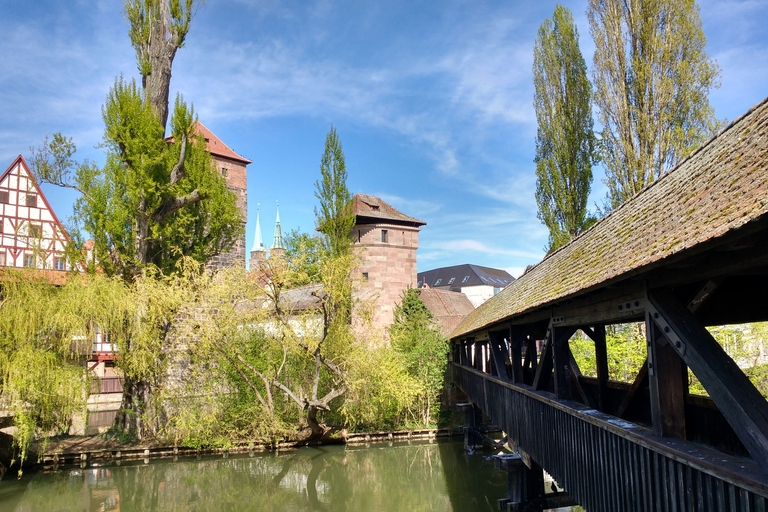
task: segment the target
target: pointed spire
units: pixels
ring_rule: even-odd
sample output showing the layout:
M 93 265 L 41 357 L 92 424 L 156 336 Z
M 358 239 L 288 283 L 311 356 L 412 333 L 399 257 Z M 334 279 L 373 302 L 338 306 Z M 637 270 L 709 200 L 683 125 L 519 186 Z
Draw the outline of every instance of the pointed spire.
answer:
M 280 222 L 279 209 L 279 203 L 278 201 L 277 208 L 276 224 L 275 226 L 274 239 L 272 249 L 280 249 L 285 250 L 282 234 Z
M 262 252 L 266 250 L 263 243 L 260 222 L 259 209 L 260 203 L 257 203 L 257 212 L 256 223 L 255 238 L 253 247 L 250 252 L 256 252 L 254 251 Z

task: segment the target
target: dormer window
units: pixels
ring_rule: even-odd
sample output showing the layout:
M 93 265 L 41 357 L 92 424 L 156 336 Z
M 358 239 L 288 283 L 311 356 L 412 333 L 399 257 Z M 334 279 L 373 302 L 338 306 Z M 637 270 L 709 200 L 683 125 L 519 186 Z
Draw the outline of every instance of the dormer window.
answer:
M 469 280 L 470 276 L 465 276 L 462 281 L 462 284 L 467 282 Z
M 454 284 L 452 283 L 455 281 L 455 277 L 451 277 L 448 283 L 448 285 Z
M 436 281 L 434 286 L 436 286 L 440 285 L 440 284 L 442 280 L 443 279 L 437 279 L 437 281 Z

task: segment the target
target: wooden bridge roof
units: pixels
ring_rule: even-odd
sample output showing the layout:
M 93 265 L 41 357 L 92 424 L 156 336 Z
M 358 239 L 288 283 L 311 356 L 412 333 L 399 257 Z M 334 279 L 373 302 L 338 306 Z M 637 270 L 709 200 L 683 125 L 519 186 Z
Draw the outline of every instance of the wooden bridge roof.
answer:
M 766 223 L 768 210 L 768 97 L 707 142 L 674 168 L 602 219 L 579 237 L 550 255 L 468 316 L 451 335 L 456 338 L 485 328 L 502 321 L 549 307 L 563 300 L 573 298 L 633 278 L 637 279 L 651 270 L 707 250 L 731 233 L 755 222 Z

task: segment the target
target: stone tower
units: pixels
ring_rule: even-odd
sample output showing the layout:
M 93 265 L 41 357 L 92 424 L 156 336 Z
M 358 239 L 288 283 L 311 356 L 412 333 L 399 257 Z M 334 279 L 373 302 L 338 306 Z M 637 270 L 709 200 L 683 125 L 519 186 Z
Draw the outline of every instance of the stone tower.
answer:
M 394 307 L 400 302 L 403 293 L 408 286 L 415 287 L 417 282 L 417 254 L 419 229 L 427 223 L 400 212 L 379 198 L 370 195 L 358 194 L 353 198 L 353 212 L 356 217 L 356 223 L 352 231 L 353 242 L 360 255 L 360 265 L 356 272 L 362 281 L 356 297 L 364 301 L 370 301 L 373 306 L 373 326 L 382 330 L 392 323 Z
M 196 132 L 204 137 L 206 144 L 206 148 L 213 158 L 216 167 L 225 179 L 228 187 L 237 197 L 237 205 L 241 212 L 243 227 L 247 221 L 247 166 L 251 161 L 237 154 L 206 127 L 199 120 L 194 128 Z M 246 260 L 245 231 L 230 250 L 215 257 L 208 264 L 208 268 L 220 268 L 230 266 L 238 266 L 245 267 Z

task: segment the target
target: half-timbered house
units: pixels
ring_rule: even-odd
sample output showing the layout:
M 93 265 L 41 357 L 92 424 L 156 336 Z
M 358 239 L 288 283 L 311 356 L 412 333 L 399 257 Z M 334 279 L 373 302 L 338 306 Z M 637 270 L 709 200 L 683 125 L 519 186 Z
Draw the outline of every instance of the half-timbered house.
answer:
M 0 266 L 8 267 L 44 269 L 58 271 L 67 271 L 70 267 L 65 255 L 65 247 L 68 241 L 68 236 L 28 167 L 23 157 L 20 154 L 0 177 Z

